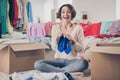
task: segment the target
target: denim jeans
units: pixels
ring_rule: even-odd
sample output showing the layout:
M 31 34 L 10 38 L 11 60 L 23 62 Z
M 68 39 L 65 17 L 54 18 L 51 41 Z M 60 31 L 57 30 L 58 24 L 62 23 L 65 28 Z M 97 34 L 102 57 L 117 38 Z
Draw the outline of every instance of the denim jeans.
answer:
M 34 65 L 34 68 L 37 70 L 39 70 L 43 72 L 82 72 L 86 69 L 88 68 L 88 62 L 86 60 L 80 59 L 66 60 L 68 59 L 57 59 L 55 60 L 37 60 Z

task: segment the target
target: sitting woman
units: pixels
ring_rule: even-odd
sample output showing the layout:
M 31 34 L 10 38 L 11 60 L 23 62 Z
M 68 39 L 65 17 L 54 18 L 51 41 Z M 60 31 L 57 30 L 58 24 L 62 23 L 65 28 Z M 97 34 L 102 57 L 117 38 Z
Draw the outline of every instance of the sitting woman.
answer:
M 54 58 L 55 56 L 55 60 L 39 60 L 35 62 L 34 67 L 37 71 L 38 70 L 45 72 L 68 72 L 72 74 L 73 75 L 82 75 L 83 77 L 83 73 L 82 72 L 88 68 L 88 61 L 86 59 L 82 58 L 81 59 L 79 54 L 82 53 L 83 49 L 84 34 L 83 33 L 81 26 L 77 24 L 73 24 L 71 21 L 75 18 L 76 14 L 76 12 L 72 5 L 70 4 L 65 4 L 61 6 L 57 14 L 57 17 L 60 18 L 61 22 L 58 24 L 53 25 L 52 30 L 52 49 L 56 52 Z

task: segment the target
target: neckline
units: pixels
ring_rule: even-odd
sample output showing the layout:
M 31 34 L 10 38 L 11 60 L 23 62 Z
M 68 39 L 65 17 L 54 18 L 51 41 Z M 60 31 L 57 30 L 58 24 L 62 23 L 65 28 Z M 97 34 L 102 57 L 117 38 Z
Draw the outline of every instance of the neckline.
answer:
M 76 26 L 76 24 L 72 23 L 72 26 L 73 28 L 71 32 L 72 34 Z M 62 31 L 61 26 L 61 24 L 59 24 L 59 28 L 61 32 Z

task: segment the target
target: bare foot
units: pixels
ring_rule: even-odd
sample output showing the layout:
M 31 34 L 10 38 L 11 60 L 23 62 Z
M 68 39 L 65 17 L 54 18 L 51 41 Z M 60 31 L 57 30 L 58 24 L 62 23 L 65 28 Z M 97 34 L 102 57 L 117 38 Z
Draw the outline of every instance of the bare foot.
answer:
M 73 75 L 71 76 L 79 76 L 84 77 L 84 73 L 82 72 L 73 72 L 69 74 Z

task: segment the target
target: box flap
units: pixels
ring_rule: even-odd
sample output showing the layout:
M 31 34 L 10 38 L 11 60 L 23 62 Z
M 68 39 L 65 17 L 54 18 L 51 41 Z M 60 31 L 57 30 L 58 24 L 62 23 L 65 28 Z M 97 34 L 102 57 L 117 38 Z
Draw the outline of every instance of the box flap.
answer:
M 120 43 L 115 42 L 117 43 L 114 42 L 113 44 L 113 42 L 109 43 L 105 43 L 101 42 L 102 43 L 97 43 L 96 46 L 109 46 L 120 47 Z
M 96 46 L 92 46 L 90 49 L 91 52 L 97 52 L 101 53 L 114 54 L 120 54 L 120 43 L 97 43 Z
M 15 44 L 9 45 L 13 50 L 13 51 L 17 52 L 15 51 L 25 51 L 32 50 L 45 49 L 49 48 L 48 45 L 47 45 L 44 43 L 26 43 L 22 44 Z
M 6 45 L 0 44 L 0 50 L 8 46 L 9 45 Z
M 26 43 L 30 43 L 29 40 L 22 39 L 24 40 L 20 39 L 16 40 L 12 39 L 13 40 L 8 40 L 2 43 L 3 44 L 9 45 L 12 44 L 17 44 Z

